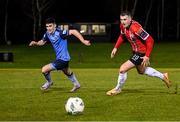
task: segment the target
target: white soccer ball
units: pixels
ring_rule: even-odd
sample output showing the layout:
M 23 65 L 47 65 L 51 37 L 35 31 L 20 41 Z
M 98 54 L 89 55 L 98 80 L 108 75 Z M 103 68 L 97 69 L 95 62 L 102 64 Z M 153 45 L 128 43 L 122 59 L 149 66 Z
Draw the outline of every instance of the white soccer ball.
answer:
M 84 111 L 84 107 L 85 107 L 84 103 L 82 99 L 78 97 L 70 97 L 67 101 L 65 105 L 65 108 L 66 112 L 73 115 L 82 113 Z

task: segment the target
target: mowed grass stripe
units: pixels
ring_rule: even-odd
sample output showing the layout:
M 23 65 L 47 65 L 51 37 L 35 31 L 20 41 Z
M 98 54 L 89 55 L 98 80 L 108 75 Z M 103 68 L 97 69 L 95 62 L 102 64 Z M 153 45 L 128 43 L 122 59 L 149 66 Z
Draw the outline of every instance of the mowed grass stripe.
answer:
M 71 82 L 66 78 L 62 72 L 53 72 L 51 73 L 54 84 L 51 89 L 43 93 L 39 88 L 45 81 L 40 69 L 0 69 L 0 80 L 1 84 L 0 91 L 0 120 L 5 121 L 66 121 L 180 121 L 180 99 L 180 94 L 175 94 L 175 85 L 171 89 L 167 89 L 163 82 L 157 78 L 153 78 L 142 75 L 138 75 L 135 69 L 131 70 L 128 74 L 128 78 L 124 87 L 122 94 L 116 96 L 110 97 L 105 95 L 106 91 L 114 87 L 116 84 L 118 73 L 118 68 L 114 69 L 105 69 L 80 69 L 72 68 L 77 77 L 81 84 L 82 88 L 75 93 L 70 93 L 69 91 L 72 87 Z M 85 110 L 82 115 L 76 116 L 71 116 L 66 113 L 64 107 L 66 100 L 72 96 L 79 96 L 84 100 L 85 104 Z M 178 69 L 158 68 L 158 70 L 165 72 L 169 71 L 170 76 L 174 83 L 179 85 L 179 76 L 180 70 Z

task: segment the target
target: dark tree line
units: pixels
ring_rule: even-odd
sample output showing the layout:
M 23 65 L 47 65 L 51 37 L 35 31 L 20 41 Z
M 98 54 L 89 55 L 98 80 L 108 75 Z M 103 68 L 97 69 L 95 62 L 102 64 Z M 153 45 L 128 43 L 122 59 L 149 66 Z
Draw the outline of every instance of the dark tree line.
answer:
M 109 2 L 110 5 L 111 3 L 113 7 L 112 11 L 116 12 L 117 11 L 127 10 L 132 12 L 132 15 L 134 15 L 134 18 L 140 21 L 142 25 L 143 25 L 145 29 L 149 28 L 150 30 L 154 31 L 154 34 L 158 40 L 162 40 L 169 36 L 174 35 L 176 40 L 180 40 L 180 35 L 179 37 L 180 31 L 180 1 L 178 0 L 171 1 L 167 0 L 144 0 L 120 0 L 118 4 L 117 0 L 112 3 Z M 154 29 L 151 28 L 153 27 Z
M 33 37 L 32 39 L 36 40 L 38 36 L 39 38 L 39 33 L 41 32 L 42 24 L 42 17 L 47 11 L 47 10 L 51 8 L 55 2 L 55 0 L 23 0 L 23 1 L 17 1 L 20 6 L 20 8 L 21 6 L 24 14 L 24 15 L 28 17 L 31 22 L 32 20 L 33 26 L 32 24 L 33 28 L 32 33 L 33 33 Z M 9 41 L 7 32 L 8 26 L 8 16 L 9 12 L 13 12 L 12 7 L 10 11 L 8 7 L 9 5 L 10 3 L 11 5 L 11 0 L 9 1 L 10 0 L 5 0 L 4 13 L 4 40 L 6 44 L 11 44 L 11 41 Z M 24 3 L 22 4 L 21 2 L 22 2 Z
M 174 37 L 174 39 L 179 40 L 180 28 L 180 1 L 178 0 L 169 1 L 169 0 L 130 0 L 111 0 L 89 1 L 84 2 L 78 1 L 72 1 L 68 0 L 62 1 L 50 0 L 0 0 L 0 11 L 1 17 L 0 17 L 2 32 L 0 35 L 0 43 L 10 44 L 11 42 L 9 41 L 10 35 L 8 30 L 10 29 L 9 25 L 14 20 L 10 19 L 14 10 L 18 9 L 22 10 L 21 16 L 27 18 L 30 23 L 32 23 L 32 39 L 37 39 L 40 35 L 42 28 L 42 24 L 44 16 L 48 14 L 56 15 L 58 17 L 66 16 L 70 18 L 71 16 L 75 19 L 79 19 L 73 21 L 79 21 L 86 17 L 90 16 L 91 19 L 88 18 L 89 22 L 96 20 L 103 17 L 104 22 L 108 22 L 104 18 L 108 18 L 112 23 L 119 19 L 119 15 L 121 10 L 127 10 L 131 11 L 135 19 L 139 20 L 142 25 L 143 25 L 145 29 L 151 30 L 158 40 L 162 40 L 168 37 Z M 68 13 L 61 15 L 60 11 L 64 11 L 65 9 L 70 9 L 65 11 Z M 92 6 L 91 8 L 87 10 L 88 6 Z M 54 10 L 52 11 L 56 13 L 50 13 L 50 10 Z M 17 5 L 13 5 L 12 1 Z M 83 14 L 86 13 L 86 15 Z M 99 5 L 99 10 L 98 8 Z

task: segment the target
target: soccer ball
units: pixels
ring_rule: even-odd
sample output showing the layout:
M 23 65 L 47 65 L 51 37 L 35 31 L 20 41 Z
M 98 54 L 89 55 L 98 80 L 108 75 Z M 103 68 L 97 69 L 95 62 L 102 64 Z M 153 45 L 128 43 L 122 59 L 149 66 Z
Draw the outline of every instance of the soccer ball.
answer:
M 84 107 L 85 107 L 84 103 L 82 99 L 78 97 L 70 97 L 67 101 L 65 105 L 65 109 L 68 114 L 70 114 L 74 115 L 82 113 L 84 111 Z

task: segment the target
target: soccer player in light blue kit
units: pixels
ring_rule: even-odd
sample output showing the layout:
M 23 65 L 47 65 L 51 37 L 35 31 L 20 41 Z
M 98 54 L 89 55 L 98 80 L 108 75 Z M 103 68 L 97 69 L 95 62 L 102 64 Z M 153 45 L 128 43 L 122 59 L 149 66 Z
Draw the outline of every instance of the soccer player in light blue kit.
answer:
M 67 47 L 67 41 L 66 37 L 70 35 L 74 35 L 76 37 L 84 44 L 88 46 L 90 46 L 91 45 L 89 40 L 85 40 L 83 37 L 76 29 L 62 30 L 60 28 L 56 27 L 55 19 L 53 18 L 49 18 L 47 19 L 46 20 L 46 28 L 47 30 L 42 39 L 36 42 L 37 41 L 31 41 L 29 45 L 30 46 L 42 46 L 48 41 L 50 41 L 53 47 L 56 54 L 56 60 L 42 67 L 42 72 L 47 82 L 45 82 L 45 84 L 41 86 L 41 90 L 47 90 L 53 83 L 53 81 L 51 79 L 50 72 L 54 70 L 62 70 L 65 75 L 71 80 L 74 86 L 71 90 L 71 92 L 75 92 L 76 90 L 80 88 L 80 84 L 76 78 L 74 73 L 70 70 L 69 66 L 70 56 Z

